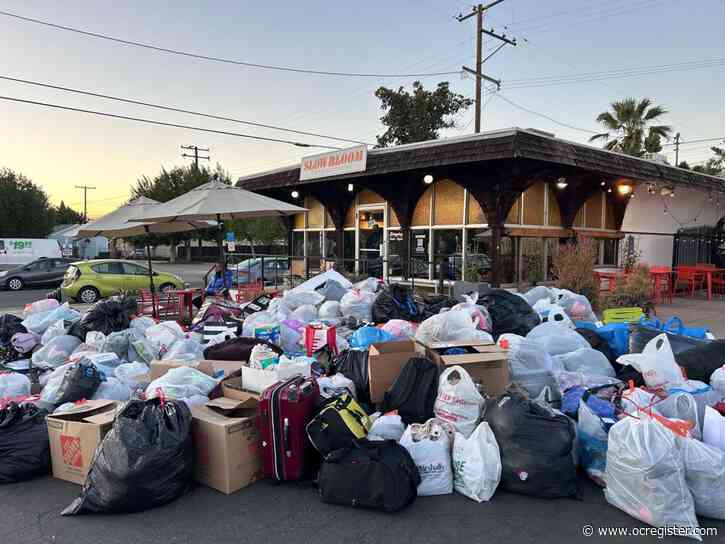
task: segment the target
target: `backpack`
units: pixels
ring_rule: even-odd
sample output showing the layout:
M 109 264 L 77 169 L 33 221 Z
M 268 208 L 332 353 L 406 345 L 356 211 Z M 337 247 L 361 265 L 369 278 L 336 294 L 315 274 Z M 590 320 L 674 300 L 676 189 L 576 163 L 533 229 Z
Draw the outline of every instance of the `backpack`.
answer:
M 362 439 L 349 448 L 338 449 L 326 457 L 319 472 L 318 483 L 321 499 L 325 503 L 365 507 L 391 512 L 399 511 L 414 501 L 417 495 L 417 488 L 421 481 L 418 470 L 408 451 L 393 440 L 370 442 Z
M 258 344 L 262 344 L 269 347 L 278 355 L 282 355 L 282 350 L 276 345 L 265 340 L 249 337 L 240 337 L 230 339 L 215 345 L 208 347 L 204 350 L 204 358 L 210 360 L 243 361 L 248 361 L 253 347 Z
M 413 423 L 424 423 L 434 416 L 434 404 L 437 396 L 440 368 L 428 358 L 415 356 L 411 358 L 406 364 L 390 389 L 385 394 L 381 411 L 385 413 L 396 409 L 406 425 Z
M 393 284 L 381 291 L 378 295 L 372 307 L 372 318 L 375 323 L 385 323 L 392 319 L 399 319 L 417 322 L 421 321 L 422 315 L 414 301 L 410 290 L 407 286 Z
M 487 291 L 479 298 L 478 303 L 486 307 L 490 314 L 493 325 L 492 335 L 497 339 L 501 334 L 510 333 L 526 336 L 530 330 L 540 323 L 540 317 L 522 297 L 502 289 L 492 289 Z
M 321 410 L 308 424 L 306 428 L 309 439 L 313 446 L 324 456 L 335 450 L 346 447 L 352 447 L 356 439 L 366 438 L 372 424 L 368 416 L 351 395 L 344 393 L 341 395 L 327 400 Z

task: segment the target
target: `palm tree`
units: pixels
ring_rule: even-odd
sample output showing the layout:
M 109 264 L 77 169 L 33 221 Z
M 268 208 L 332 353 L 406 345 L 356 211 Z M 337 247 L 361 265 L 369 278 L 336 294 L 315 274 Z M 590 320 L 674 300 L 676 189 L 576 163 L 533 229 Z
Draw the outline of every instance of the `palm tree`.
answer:
M 650 125 L 651 122 L 668 113 L 662 106 L 652 105 L 651 99 L 645 98 L 638 101 L 634 98 L 628 98 L 611 103 L 611 111 L 600 113 L 596 119 L 608 131 L 591 137 L 589 141 L 603 140 L 605 149 L 616 151 L 635 156 L 641 156 L 646 152 L 656 153 L 661 150 L 661 138 L 668 139 L 673 127 L 665 125 Z

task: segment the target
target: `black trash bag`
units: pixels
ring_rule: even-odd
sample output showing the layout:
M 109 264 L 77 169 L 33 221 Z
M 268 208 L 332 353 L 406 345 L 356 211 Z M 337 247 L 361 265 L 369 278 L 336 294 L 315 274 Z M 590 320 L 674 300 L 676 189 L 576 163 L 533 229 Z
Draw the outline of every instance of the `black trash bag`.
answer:
M 226 340 L 218 344 L 208 347 L 204 351 L 204 358 L 211 360 L 238 361 L 249 361 L 250 355 L 252 350 L 255 345 L 260 344 L 267 346 L 280 356 L 283 352 L 280 347 L 268 341 L 251 337 L 238 337 Z
M 75 402 L 84 399 L 89 399 L 94 395 L 102 380 L 100 371 L 91 363 L 82 361 L 75 364 L 67 370 L 59 387 L 56 401 L 58 405 L 68 402 Z
M 0 344 L 0 365 L 21 359 L 26 357 L 20 354 L 10 345 L 4 345 Z
M 83 317 L 77 327 L 72 327 L 73 332 L 69 333 L 79 338 L 84 341 L 86 332 L 94 331 L 98 331 L 108 335 L 113 332 L 121 331 L 129 328 L 131 317 L 137 313 L 138 307 L 136 299 L 129 296 L 123 295 L 96 302 Z
M 190 431 L 192 416 L 185 402 L 155 398 L 145 401 L 134 399 L 125 404 L 112 427 L 97 449 L 81 493 L 61 514 L 68 515 L 91 513 L 120 513 L 144 511 L 170 502 L 178 498 L 190 488 L 194 469 L 194 451 Z
M 428 358 L 420 356 L 416 356 L 409 359 L 389 390 L 385 393 L 381 409 L 383 413 L 393 410 L 397 410 L 403 422 L 407 425 L 414 423 L 424 423 L 434 416 L 434 406 L 438 391 L 440 368 Z
M 648 342 L 663 333 L 663 331 L 642 325 L 638 324 L 630 324 L 629 349 L 629 353 L 641 353 Z M 696 339 L 691 337 L 665 332 L 668 338 L 672 350 L 676 357 L 681 352 L 706 345 L 713 341 L 706 339 Z
M 459 303 L 454 299 L 445 295 L 432 295 L 423 297 L 423 309 L 422 307 L 420 322 L 434 315 L 439 314 L 442 309 L 447 308 L 449 309 Z
M 688 379 L 693 380 L 698 380 L 709 384 L 712 373 L 725 364 L 725 340 L 714 340 L 675 354 L 675 359 L 678 365 L 683 368 Z
M 342 374 L 347 378 L 353 381 L 356 390 L 357 400 L 366 411 L 371 405 L 369 386 L 368 355 L 368 349 L 365 350 L 347 350 L 341 353 L 333 360 L 332 367 L 332 371 Z
M 372 307 L 372 316 L 374 323 L 385 323 L 392 319 L 400 319 L 419 323 L 422 319 L 422 312 L 416 303 L 410 289 L 406 286 L 396 284 L 392 284 L 382 289 L 377 295 Z
M 568 417 L 526 397 L 520 393 L 508 392 L 500 397 L 487 400 L 482 420 L 489 423 L 498 443 L 501 455 L 502 469 L 500 487 L 510 491 L 543 498 L 580 497 L 576 469 L 573 456 L 576 432 L 574 423 Z
M 334 280 L 327 280 L 322 286 L 317 289 L 317 292 L 325 297 L 326 300 L 331 301 L 340 301 L 343 296 L 349 291 L 346 289 L 338 282 Z
M 13 335 L 17 333 L 26 333 L 27 329 L 22 324 L 22 319 L 12 314 L 4 314 L 0 316 L 0 345 L 5 345 L 9 344 Z
M 617 369 L 623 365 L 616 364 L 616 358 L 609 345 L 602 337 L 593 330 L 585 328 L 576 328 L 575 331 L 585 338 L 592 348 L 602 353 L 613 366 Z
M 45 418 L 48 412 L 28 403 L 21 404 L 11 403 L 0 411 L 0 483 L 10 483 L 23 481 L 49 474 L 51 465 L 49 443 L 49 438 Z
M 503 289 L 491 289 L 484 292 L 478 300 L 478 304 L 485 306 L 490 314 L 493 328 L 492 334 L 496 341 L 501 334 L 510 333 L 525 336 L 536 326 L 540 323 L 540 317 L 522 297 Z

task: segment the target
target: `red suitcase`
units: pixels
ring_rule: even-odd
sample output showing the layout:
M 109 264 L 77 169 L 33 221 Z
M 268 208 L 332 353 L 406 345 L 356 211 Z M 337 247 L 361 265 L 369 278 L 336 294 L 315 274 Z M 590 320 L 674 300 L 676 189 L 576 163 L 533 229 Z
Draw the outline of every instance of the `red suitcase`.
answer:
M 315 415 L 319 397 L 319 389 L 315 379 L 298 376 L 288 380 L 276 383 L 264 391 L 258 404 L 257 414 L 264 474 L 268 477 L 283 481 L 300 479 L 313 476 L 318 454 L 309 441 L 306 431 L 306 426 Z

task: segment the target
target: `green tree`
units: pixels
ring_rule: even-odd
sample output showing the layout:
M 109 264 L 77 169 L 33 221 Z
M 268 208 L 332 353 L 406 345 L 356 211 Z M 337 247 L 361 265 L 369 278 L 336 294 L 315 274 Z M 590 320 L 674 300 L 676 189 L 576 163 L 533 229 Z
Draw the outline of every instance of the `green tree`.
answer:
M 55 212 L 55 221 L 56 225 L 70 225 L 83 223 L 83 214 L 65 205 L 64 201 L 61 201 Z
M 10 237 L 19 236 L 31 238 L 42 238 L 47 236 L 51 231 L 55 221 L 55 211 L 51 205 L 48 196 L 43 189 L 22 174 L 3 167 L 0 171 L 0 236 Z
M 435 90 L 425 90 L 420 81 L 414 81 L 413 92 L 409 92 L 401 86 L 396 90 L 380 86 L 375 92 L 375 96 L 381 101 L 381 108 L 385 114 L 379 119 L 388 128 L 381 136 L 377 136 L 377 147 L 383 147 L 437 139 L 441 129 L 456 127 L 455 121 L 449 117 L 467 109 L 474 101 L 450 90 L 448 82 L 440 82 Z
M 233 221 L 227 228 L 235 232 L 238 240 L 249 243 L 252 255 L 255 255 L 255 245 L 273 245 L 281 239 L 285 238 L 286 231 L 280 219 L 275 217 L 260 217 Z
M 668 113 L 662 106 L 653 105 L 649 98 L 638 100 L 634 98 L 628 98 L 611 103 L 611 110 L 599 114 L 596 119 L 607 131 L 591 136 L 590 142 L 599 140 L 604 141 L 604 148 L 609 150 L 616 151 L 635 156 L 642 156 L 645 152 L 654 153 L 659 152 L 662 148 L 662 139 L 668 139 L 673 127 L 666 125 L 655 125 L 651 123 Z

